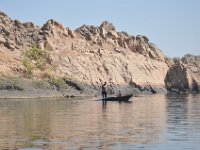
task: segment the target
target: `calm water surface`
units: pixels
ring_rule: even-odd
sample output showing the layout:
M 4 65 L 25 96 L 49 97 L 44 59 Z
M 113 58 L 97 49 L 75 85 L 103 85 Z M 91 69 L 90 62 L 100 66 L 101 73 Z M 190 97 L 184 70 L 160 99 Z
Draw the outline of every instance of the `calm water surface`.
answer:
M 199 150 L 200 140 L 200 95 L 148 95 L 144 96 L 131 98 L 132 103 L 128 103 L 108 102 L 104 104 L 100 101 L 94 101 L 94 99 L 43 99 L 21 100 L 13 100 L 9 99 L 5 100 L 1 99 L 0 102 L 0 149 L 9 150 L 64 150 L 92 150 L 96 149 L 109 150 L 190 150 Z

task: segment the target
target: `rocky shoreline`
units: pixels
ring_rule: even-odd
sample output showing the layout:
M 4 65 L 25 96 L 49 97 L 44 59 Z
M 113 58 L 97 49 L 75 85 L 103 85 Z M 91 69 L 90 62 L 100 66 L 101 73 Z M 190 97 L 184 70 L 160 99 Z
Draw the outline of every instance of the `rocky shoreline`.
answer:
M 3 99 L 7 99 L 11 98 L 13 99 L 18 98 L 22 98 L 26 99 L 31 98 L 47 98 L 66 97 L 73 97 L 88 96 L 90 95 L 85 92 L 84 93 L 79 89 L 78 91 L 75 86 L 69 86 L 65 88 L 60 87 L 60 85 L 52 85 L 48 82 L 43 80 L 37 80 L 39 81 L 29 79 L 17 78 L 2 78 L 1 76 L 0 81 L 0 98 Z
M 96 87 L 89 85 L 81 83 L 77 83 L 70 81 L 66 81 L 67 87 L 63 88 L 59 85 L 53 85 L 48 82 L 49 81 L 39 80 L 37 81 L 29 79 L 17 78 L 2 78 L 1 76 L 0 81 L 0 99 L 18 99 L 49 98 L 56 98 L 63 97 L 67 98 L 80 97 L 101 97 L 101 87 Z M 108 85 L 107 88 L 109 97 L 110 96 L 116 96 L 119 89 L 121 90 L 123 95 L 130 94 L 136 95 L 140 93 L 146 94 L 157 93 L 166 93 L 166 89 L 156 86 L 147 85 L 143 87 L 140 86 L 136 87 L 136 85 L 130 85 L 118 86 L 118 88 L 112 87 Z

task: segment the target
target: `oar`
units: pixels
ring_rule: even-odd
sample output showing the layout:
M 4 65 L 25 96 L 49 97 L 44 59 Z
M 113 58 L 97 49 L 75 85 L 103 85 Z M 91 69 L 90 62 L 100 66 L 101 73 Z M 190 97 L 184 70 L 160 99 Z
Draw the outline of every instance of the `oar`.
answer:
M 95 100 L 96 101 L 103 101 L 107 99 L 108 98 L 103 98 Z
M 102 101 L 102 99 L 96 99 L 98 100 L 94 100 L 97 101 Z

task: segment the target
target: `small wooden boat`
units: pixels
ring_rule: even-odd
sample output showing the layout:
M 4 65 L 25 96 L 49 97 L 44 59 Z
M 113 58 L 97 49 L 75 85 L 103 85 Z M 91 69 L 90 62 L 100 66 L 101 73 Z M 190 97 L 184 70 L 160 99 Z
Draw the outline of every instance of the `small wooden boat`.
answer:
M 101 100 L 103 101 L 129 101 L 129 100 L 132 96 L 132 94 L 128 95 L 119 97 L 108 97 Z

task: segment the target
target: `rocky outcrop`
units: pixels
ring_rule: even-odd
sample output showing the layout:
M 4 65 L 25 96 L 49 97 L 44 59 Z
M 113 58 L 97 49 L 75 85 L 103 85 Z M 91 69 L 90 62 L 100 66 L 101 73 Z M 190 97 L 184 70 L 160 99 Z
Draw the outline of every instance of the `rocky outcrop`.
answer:
M 48 20 L 43 26 L 41 29 L 43 31 L 43 35 L 44 34 L 50 35 L 49 34 L 53 36 L 64 36 L 68 37 L 75 38 L 75 35 L 73 31 L 68 28 L 65 28 L 63 24 L 51 19 L 52 20 Z
M 133 90 L 145 91 L 154 93 L 160 91 L 165 92 L 164 78 L 168 69 L 164 55 L 161 50 L 151 43 L 147 37 L 139 35 L 137 36 L 130 35 L 125 32 L 118 32 L 113 24 L 105 20 L 99 27 L 84 25 L 74 31 L 63 26 L 63 24 L 51 19 L 46 22 L 41 28 L 30 22 L 22 23 L 19 21 L 10 19 L 5 13 L 0 13 L 0 57 L 0 65 L 1 69 L 0 73 L 6 75 L 11 75 L 23 77 L 23 72 L 22 55 L 25 50 L 29 49 L 34 43 L 37 47 L 48 50 L 48 57 L 51 63 L 44 70 L 38 69 L 33 72 L 33 78 L 37 79 L 46 77 L 49 72 L 53 72 L 53 76 L 64 76 L 68 78 L 78 85 L 81 85 L 82 89 L 90 91 L 89 87 L 93 93 L 100 91 L 101 83 L 105 81 L 109 84 L 109 90 L 111 94 L 121 88 L 125 92 L 133 92 Z
M 18 20 L 12 20 L 7 16 L 6 15 L 1 13 L 0 16 L 0 29 L 1 35 L 0 33 L 1 44 L 4 44 L 4 46 L 11 50 L 19 49 L 20 47 L 29 46 L 34 43 L 39 41 L 43 39 L 43 36 L 40 35 L 40 31 L 39 28 L 32 23 L 28 22 L 29 23 L 22 23 Z
M 107 22 L 109 21 L 105 21 L 99 26 L 101 27 L 90 26 L 84 25 L 77 29 L 76 28 L 76 33 L 86 40 L 94 42 L 96 44 L 102 45 L 104 43 L 109 43 L 115 47 L 118 48 L 122 48 L 129 49 L 134 52 L 137 53 L 141 54 L 146 57 L 157 60 L 162 61 L 164 61 L 164 55 L 161 51 L 161 50 L 157 48 L 155 44 L 151 43 L 149 43 L 149 39 L 145 36 L 141 36 L 139 35 L 135 37 L 136 36 L 132 36 L 125 32 L 117 32 L 115 29 L 115 28 L 112 23 Z
M 189 86 L 192 91 L 200 92 L 200 56 L 196 56 L 188 54 L 186 55 L 182 58 L 182 62 L 186 65 L 189 71 L 190 75 Z
M 169 91 L 178 91 L 176 92 L 187 90 L 189 89 L 189 75 L 187 67 L 185 65 L 178 63 L 179 64 L 175 64 L 170 67 L 168 71 L 165 79 L 166 87 L 167 87 Z
M 165 80 L 166 85 L 169 90 L 170 91 L 183 92 L 187 92 L 191 91 L 196 92 L 200 92 L 200 56 L 195 56 L 187 54 L 179 61 L 181 62 L 176 63 L 170 67 L 167 73 Z

